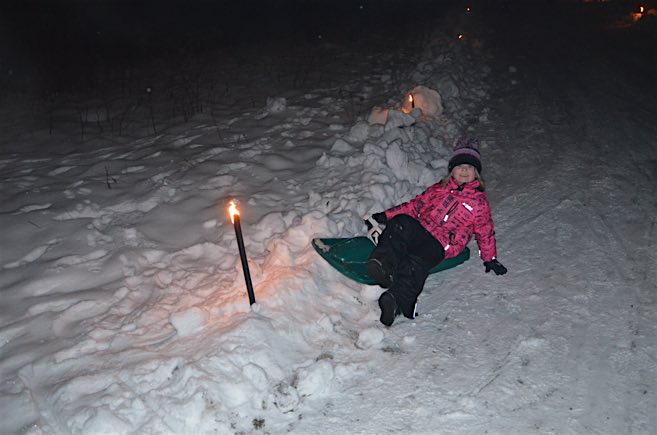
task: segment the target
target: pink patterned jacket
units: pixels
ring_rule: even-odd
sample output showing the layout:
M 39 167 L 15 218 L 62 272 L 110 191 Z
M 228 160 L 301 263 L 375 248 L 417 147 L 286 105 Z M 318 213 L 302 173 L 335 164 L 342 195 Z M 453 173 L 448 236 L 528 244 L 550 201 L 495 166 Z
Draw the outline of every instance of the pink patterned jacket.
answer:
M 414 218 L 441 243 L 445 250 L 445 258 L 455 257 L 462 252 L 474 234 L 479 248 L 479 255 L 483 261 L 490 261 L 496 257 L 496 242 L 493 222 L 490 207 L 486 193 L 476 190 L 480 182 L 476 180 L 461 186 L 451 177 L 447 186 L 441 186 L 437 183 L 429 187 L 426 191 L 407 202 L 391 208 L 385 211 L 386 217 L 390 219 L 397 214 L 405 214 Z

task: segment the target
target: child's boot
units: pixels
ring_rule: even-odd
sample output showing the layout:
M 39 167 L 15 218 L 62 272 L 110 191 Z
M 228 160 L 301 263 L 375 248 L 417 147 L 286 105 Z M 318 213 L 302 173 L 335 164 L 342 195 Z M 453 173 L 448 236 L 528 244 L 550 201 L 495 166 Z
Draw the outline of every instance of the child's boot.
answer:
M 394 296 L 390 291 L 385 291 L 379 298 L 378 303 L 381 310 L 380 320 L 382 324 L 389 327 L 393 324 L 395 317 L 401 313 Z

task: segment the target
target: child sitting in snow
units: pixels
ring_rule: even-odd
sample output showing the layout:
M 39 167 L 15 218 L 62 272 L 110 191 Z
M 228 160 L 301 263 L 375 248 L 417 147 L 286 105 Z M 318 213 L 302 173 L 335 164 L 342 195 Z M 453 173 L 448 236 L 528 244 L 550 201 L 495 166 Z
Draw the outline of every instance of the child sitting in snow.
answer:
M 486 272 L 494 271 L 496 275 L 503 275 L 508 271 L 496 258 L 496 244 L 493 221 L 487 196 L 484 190 L 484 182 L 480 174 L 482 169 L 477 139 L 462 138 L 457 143 L 449 159 L 447 176 L 413 199 L 372 216 L 376 222 L 386 226 L 378 239 L 378 244 L 368 260 L 367 273 L 380 286 L 387 289 L 378 300 L 381 311 L 380 321 L 387 326 L 391 326 L 396 316 L 402 314 L 411 319 L 415 317 L 416 302 L 430 270 L 446 258 L 454 257 L 462 252 L 474 234 L 477 242 Z M 366 220 L 369 230 L 374 222 Z

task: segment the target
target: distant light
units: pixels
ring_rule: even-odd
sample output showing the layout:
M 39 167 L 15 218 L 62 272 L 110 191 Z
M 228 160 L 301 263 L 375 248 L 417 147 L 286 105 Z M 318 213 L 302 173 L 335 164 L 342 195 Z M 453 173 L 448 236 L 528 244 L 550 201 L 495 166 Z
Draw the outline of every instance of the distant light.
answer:
M 470 7 L 466 7 L 466 12 L 470 13 L 471 12 L 471 8 Z
M 461 40 L 464 39 L 464 35 L 462 34 L 458 34 L 457 39 Z
M 412 94 L 409 94 L 409 102 L 411 103 L 411 107 L 414 108 L 415 108 L 414 102 L 414 98 Z
M 643 6 L 639 6 L 639 11 L 640 13 L 644 13 L 645 9 L 645 7 Z

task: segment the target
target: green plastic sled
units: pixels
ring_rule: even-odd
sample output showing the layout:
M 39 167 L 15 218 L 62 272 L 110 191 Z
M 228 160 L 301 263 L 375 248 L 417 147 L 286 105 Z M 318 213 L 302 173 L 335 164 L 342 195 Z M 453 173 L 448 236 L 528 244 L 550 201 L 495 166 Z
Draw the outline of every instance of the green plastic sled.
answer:
M 375 247 L 371 240 L 366 237 L 339 238 L 316 238 L 312 240 L 312 245 L 319 255 L 327 261 L 334 268 L 347 277 L 362 284 L 372 285 L 376 284 L 367 276 L 367 262 L 370 255 Z M 469 259 L 470 255 L 469 248 L 466 247 L 458 256 L 451 258 L 445 260 L 431 270 L 431 274 L 448 269 L 452 268 L 463 263 Z

